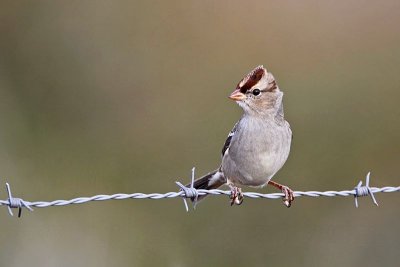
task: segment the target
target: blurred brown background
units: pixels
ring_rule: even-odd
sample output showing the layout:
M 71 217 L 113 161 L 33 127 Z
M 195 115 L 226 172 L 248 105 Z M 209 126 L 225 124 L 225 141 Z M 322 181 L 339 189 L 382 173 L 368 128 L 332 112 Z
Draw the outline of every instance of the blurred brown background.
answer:
M 264 64 L 275 76 L 285 95 L 286 116 L 295 131 L 291 157 L 275 178 L 297 190 L 351 190 L 371 169 L 373 186 L 398 186 L 400 111 L 400 1 L 296 1 L 275 3 L 260 1 L 1 1 L 0 12 L 0 187 L 10 181 L 14 195 L 31 201 L 63 199 L 121 192 L 164 192 L 177 190 L 174 180 L 188 181 L 191 167 L 197 166 L 197 176 L 218 167 L 221 148 L 227 134 L 241 113 L 240 108 L 227 98 L 243 75 L 259 64 Z M 355 209 L 352 198 L 299 198 L 289 210 L 278 200 L 246 200 L 241 207 L 230 207 L 228 197 L 212 197 L 199 204 L 195 212 L 186 213 L 181 199 L 112 201 L 24 211 L 21 219 L 8 216 L 5 206 L 1 208 L 0 266 L 360 266 L 398 266 L 400 202 L 399 193 L 375 195 L 381 205 L 377 209 L 367 197 L 360 200 L 360 208 Z M 6 192 L 1 189 L 0 199 L 6 199 Z M 277 192 L 267 187 L 260 192 Z

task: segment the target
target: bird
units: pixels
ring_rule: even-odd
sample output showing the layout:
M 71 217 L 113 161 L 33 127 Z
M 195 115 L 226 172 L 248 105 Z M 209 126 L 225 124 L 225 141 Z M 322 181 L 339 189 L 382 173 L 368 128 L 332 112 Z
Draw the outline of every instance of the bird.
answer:
M 271 180 L 274 176 L 284 165 L 289 155 L 292 138 L 292 133 L 289 123 L 284 119 L 283 98 L 283 93 L 278 86 L 274 76 L 261 64 L 255 68 L 239 81 L 234 91 L 228 97 L 237 103 L 243 110 L 242 116 L 229 133 L 222 149 L 222 160 L 220 166 L 215 170 L 194 181 L 192 185 L 195 189 L 216 189 L 223 185 L 228 185 L 231 191 L 230 198 L 230 205 L 242 205 L 243 199 L 242 186 L 256 187 L 260 188 L 270 184 L 283 192 L 283 204 L 289 208 L 294 200 L 294 193 L 289 187 Z M 197 197 L 196 201 L 200 200 L 207 195 Z

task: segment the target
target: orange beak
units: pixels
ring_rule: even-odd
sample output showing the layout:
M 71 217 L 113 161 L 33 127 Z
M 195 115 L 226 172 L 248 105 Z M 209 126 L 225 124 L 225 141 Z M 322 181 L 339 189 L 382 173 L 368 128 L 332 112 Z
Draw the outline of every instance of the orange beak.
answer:
M 245 99 L 247 97 L 242 93 L 241 93 L 239 89 L 235 89 L 237 90 L 233 91 L 229 97 L 231 99 L 236 101 L 240 101 Z

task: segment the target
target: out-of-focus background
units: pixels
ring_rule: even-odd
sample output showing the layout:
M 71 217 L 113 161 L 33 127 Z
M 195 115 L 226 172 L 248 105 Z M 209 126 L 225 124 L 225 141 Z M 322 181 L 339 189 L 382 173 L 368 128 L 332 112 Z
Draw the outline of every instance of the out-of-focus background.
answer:
M 100 194 L 177 191 L 174 181 L 189 181 L 190 169 L 196 165 L 198 176 L 218 167 L 220 151 L 227 134 L 241 113 L 240 108 L 227 98 L 243 75 L 259 64 L 264 64 L 275 76 L 285 95 L 285 113 L 295 134 L 290 159 L 274 179 L 297 190 L 343 190 L 352 188 L 372 170 L 372 186 L 399 186 L 400 122 L 400 1 L 306 1 L 279 3 L 259 1 L 3 1 L 0 5 L 0 185 L 10 182 L 14 195 L 30 201 L 63 199 Z M 186 213 L 181 199 L 110 201 L 24 211 L 21 219 L 8 216 L 5 206 L 0 209 L 0 266 L 304 266 L 398 266 L 400 204 L 400 194 L 376 194 L 380 206 L 376 208 L 368 198 L 360 199 L 360 207 L 356 209 L 352 198 L 298 198 L 290 209 L 285 208 L 280 200 L 246 200 L 242 206 L 230 207 L 228 197 L 211 197 L 199 204 L 195 212 Z M 269 187 L 259 192 L 277 192 Z M 3 188 L 0 199 L 7 199 Z

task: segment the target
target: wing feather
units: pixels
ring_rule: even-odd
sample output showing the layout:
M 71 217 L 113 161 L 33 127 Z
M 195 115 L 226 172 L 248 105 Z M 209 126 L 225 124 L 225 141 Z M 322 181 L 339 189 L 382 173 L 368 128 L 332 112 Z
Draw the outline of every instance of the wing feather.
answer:
M 228 150 L 231 142 L 232 137 L 233 137 L 236 132 L 238 123 L 236 123 L 233 128 L 229 133 L 222 149 L 222 158 Z

